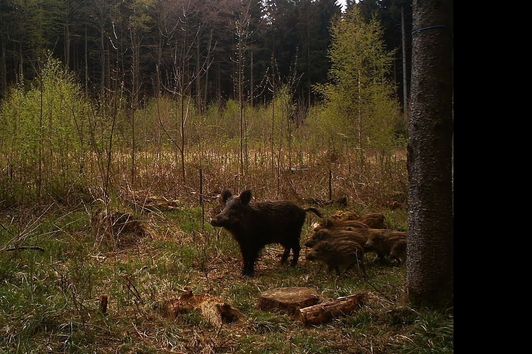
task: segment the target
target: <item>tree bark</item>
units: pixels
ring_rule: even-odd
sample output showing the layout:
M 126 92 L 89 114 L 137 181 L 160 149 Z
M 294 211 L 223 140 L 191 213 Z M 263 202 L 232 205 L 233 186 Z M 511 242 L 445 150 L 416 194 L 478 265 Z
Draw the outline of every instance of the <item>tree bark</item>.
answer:
M 403 79 L 403 110 L 404 114 L 405 124 L 408 124 L 408 100 L 407 83 L 406 60 L 406 39 L 404 19 L 404 6 L 401 6 L 401 18 L 402 40 L 402 57 Z
M 87 33 L 87 25 L 85 25 L 84 28 L 84 67 L 85 87 L 85 94 L 88 95 L 88 52 Z
M 0 67 L 0 98 L 7 94 L 7 75 L 6 54 L 6 37 L 2 35 L 0 35 L 1 46 Z
M 366 292 L 361 294 L 351 295 L 311 306 L 299 309 L 297 313 L 299 319 L 302 321 L 304 325 L 316 325 L 328 322 L 334 318 L 351 313 L 365 303 L 367 296 Z
M 408 298 L 413 305 L 435 307 L 451 305 L 453 300 L 453 244 L 452 199 L 451 179 L 452 161 L 452 77 L 451 58 L 452 42 L 451 37 L 452 29 L 450 25 L 452 0 L 430 0 L 425 1 L 414 1 L 413 8 L 414 27 L 413 36 L 413 52 L 411 92 L 411 115 L 409 125 L 408 161 L 409 181 L 409 237 L 407 251 L 407 286 Z
M 201 83 L 200 76 L 201 72 L 200 63 L 200 46 L 201 42 L 200 39 L 201 37 L 199 33 L 198 33 L 196 49 L 196 75 L 195 79 L 196 89 L 196 104 L 197 108 L 200 113 L 203 113 L 203 108 L 201 96 Z
M 100 36 L 101 64 L 100 62 L 101 70 L 101 74 L 100 83 L 101 99 L 103 100 L 105 92 L 105 72 L 106 68 L 105 63 L 105 55 L 104 34 L 104 26 L 103 21 L 100 25 Z

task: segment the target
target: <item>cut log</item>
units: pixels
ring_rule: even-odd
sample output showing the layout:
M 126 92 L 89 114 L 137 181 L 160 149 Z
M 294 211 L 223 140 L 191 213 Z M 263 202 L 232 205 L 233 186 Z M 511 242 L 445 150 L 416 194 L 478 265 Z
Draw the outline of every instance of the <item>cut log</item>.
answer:
M 336 317 L 351 313 L 360 307 L 367 299 L 367 293 L 361 293 L 345 297 L 341 297 L 335 300 L 330 301 L 315 305 L 299 309 L 298 314 L 298 318 L 302 321 L 304 325 L 315 325 L 324 323 L 329 321 Z
M 206 295 L 193 295 L 191 291 L 188 290 L 178 298 L 168 301 L 162 306 L 162 315 L 169 318 L 174 319 L 181 314 L 187 313 L 193 311 L 198 311 L 208 322 L 217 327 L 219 327 L 225 323 L 232 323 L 238 321 L 242 316 L 241 312 L 224 301 L 220 298 Z
M 320 299 L 315 289 L 304 287 L 289 287 L 285 288 L 281 288 L 271 289 L 263 292 L 260 297 L 258 306 L 261 310 L 268 311 L 277 310 L 291 314 L 296 314 L 299 309 L 302 308 L 317 304 L 320 300 Z

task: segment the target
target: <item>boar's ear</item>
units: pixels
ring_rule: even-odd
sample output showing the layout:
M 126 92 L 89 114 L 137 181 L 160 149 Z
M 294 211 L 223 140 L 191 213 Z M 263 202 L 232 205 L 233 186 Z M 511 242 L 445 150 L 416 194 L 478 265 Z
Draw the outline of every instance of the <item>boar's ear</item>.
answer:
M 242 192 L 239 197 L 241 200 L 243 204 L 247 204 L 251 201 L 252 195 L 251 190 L 246 190 Z
M 221 194 L 219 198 L 220 203 L 224 206 L 227 201 L 232 195 L 232 193 L 228 190 L 224 190 Z

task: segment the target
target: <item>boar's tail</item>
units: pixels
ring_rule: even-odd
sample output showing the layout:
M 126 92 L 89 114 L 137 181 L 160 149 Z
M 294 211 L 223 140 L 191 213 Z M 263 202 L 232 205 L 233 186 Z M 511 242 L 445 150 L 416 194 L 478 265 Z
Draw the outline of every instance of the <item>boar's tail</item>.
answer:
M 309 212 L 310 211 L 317 215 L 318 217 L 323 218 L 323 216 L 319 210 L 315 208 L 311 207 L 304 209 L 305 212 Z

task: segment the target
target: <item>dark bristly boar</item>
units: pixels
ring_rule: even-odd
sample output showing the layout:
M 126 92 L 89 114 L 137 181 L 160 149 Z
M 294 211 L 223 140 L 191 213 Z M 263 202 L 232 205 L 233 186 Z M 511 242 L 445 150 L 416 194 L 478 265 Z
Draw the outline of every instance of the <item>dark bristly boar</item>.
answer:
M 370 213 L 372 214 L 367 214 L 357 220 L 365 224 L 370 228 L 377 229 L 384 229 L 386 228 L 385 223 L 385 217 L 383 214 L 379 213 Z
M 393 260 L 397 260 L 399 264 L 404 264 L 406 260 L 407 243 L 406 239 L 402 239 L 395 242 L 390 251 L 390 256 Z
M 348 229 L 346 228 L 355 229 L 360 228 L 367 229 L 368 227 L 367 225 L 359 221 L 353 220 L 342 220 L 330 218 L 326 218 L 321 221 L 316 223 L 313 229 L 315 232 L 324 229 Z
M 339 211 L 332 215 L 331 218 L 333 222 L 337 222 L 356 221 L 362 223 L 366 225 L 370 228 L 381 229 L 385 229 L 385 216 L 380 213 L 371 213 L 361 216 L 357 212 L 353 211 Z
M 253 276 L 256 261 L 260 252 L 266 244 L 279 243 L 285 248 L 281 260 L 282 264 L 286 262 L 292 249 L 293 258 L 290 265 L 295 266 L 298 261 L 300 250 L 300 236 L 302 227 L 304 223 L 307 211 L 311 211 L 321 218 L 321 213 L 315 208 L 304 209 L 289 201 L 277 201 L 251 202 L 252 194 L 250 190 L 243 191 L 240 195 L 234 197 L 230 191 L 226 190 L 220 195 L 220 201 L 223 206 L 223 210 L 210 220 L 211 226 L 222 227 L 229 231 L 239 244 L 243 260 L 242 275 Z
M 398 258 L 391 255 L 392 248 L 396 245 L 397 242 L 404 242 L 404 249 L 406 254 L 407 233 L 405 232 L 388 230 L 378 230 L 370 229 L 368 234 L 368 238 L 364 246 L 367 251 L 372 251 L 376 252 L 379 256 L 380 260 L 383 261 L 386 257 L 393 258 Z M 394 252 L 396 254 L 401 255 L 401 248 L 403 245 L 399 244 Z
M 339 239 L 332 239 L 320 242 L 315 245 L 307 255 L 306 259 L 310 261 L 323 261 L 328 267 L 328 272 L 335 270 L 338 275 L 340 275 L 340 268 L 344 268 L 347 272 L 353 265 L 357 265 L 358 270 L 361 271 L 364 276 L 366 276 L 366 272 L 364 264 L 364 249 L 362 245 L 355 241 L 343 238 Z
M 306 241 L 304 245 L 307 247 L 313 247 L 319 243 L 323 241 L 329 241 L 339 239 L 346 239 L 357 242 L 362 245 L 364 245 L 368 239 L 366 229 L 354 229 L 350 230 L 338 229 L 321 229 L 313 234 L 310 239 Z

